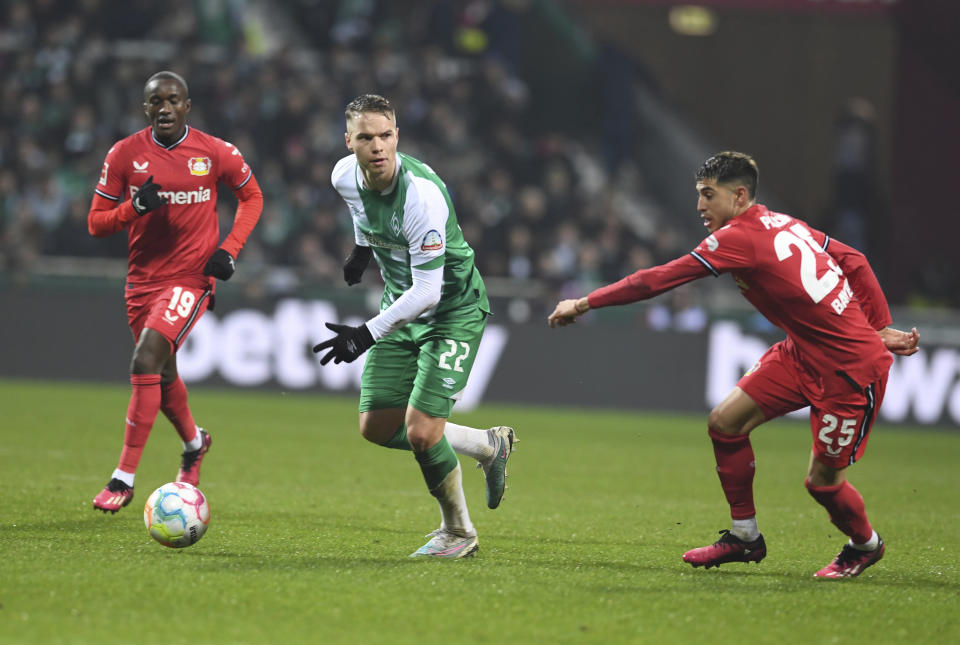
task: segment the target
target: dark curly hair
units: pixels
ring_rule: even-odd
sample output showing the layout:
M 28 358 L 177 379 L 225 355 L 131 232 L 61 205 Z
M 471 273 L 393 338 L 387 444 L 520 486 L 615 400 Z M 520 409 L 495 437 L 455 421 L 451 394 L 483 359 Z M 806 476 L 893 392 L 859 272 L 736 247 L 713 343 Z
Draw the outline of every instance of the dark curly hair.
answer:
M 712 179 L 718 183 L 742 185 L 747 188 L 750 199 L 755 199 L 758 184 L 759 172 L 758 165 L 750 155 L 734 151 L 725 151 L 716 154 L 707 159 L 696 172 L 695 176 L 697 180 Z

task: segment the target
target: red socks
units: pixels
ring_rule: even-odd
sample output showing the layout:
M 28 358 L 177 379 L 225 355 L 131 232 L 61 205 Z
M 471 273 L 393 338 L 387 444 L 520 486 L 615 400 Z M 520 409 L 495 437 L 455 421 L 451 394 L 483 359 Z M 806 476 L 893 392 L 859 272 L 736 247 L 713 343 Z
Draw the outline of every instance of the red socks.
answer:
M 197 433 L 196 426 L 187 402 L 187 390 L 182 379 L 178 376 L 176 380 L 162 387 L 161 410 L 174 426 L 181 439 L 185 443 L 194 439 Z
M 124 472 L 135 473 L 154 422 L 161 405 L 161 374 L 135 374 L 130 376 L 132 392 L 126 418 L 126 425 L 124 443 L 119 462 L 118 468 Z
M 710 428 L 708 433 L 712 439 L 720 482 L 731 510 L 731 519 L 747 519 L 756 516 L 752 487 L 755 471 L 755 458 L 748 435 L 729 435 Z
M 130 376 L 132 393 L 127 413 L 124 445 L 120 458 L 118 468 L 124 472 L 135 473 L 157 414 L 161 410 L 169 419 L 184 442 L 189 442 L 196 437 L 197 431 L 192 414 L 187 403 L 187 391 L 184 383 L 179 377 L 173 382 L 165 386 L 161 386 L 161 374 L 135 374 Z
M 869 541 L 873 534 L 873 530 L 867 518 L 863 499 L 859 492 L 847 481 L 835 486 L 818 487 L 811 485 L 810 479 L 806 479 L 805 484 L 811 496 L 827 510 L 831 521 L 841 532 L 850 537 L 854 544 L 863 544 Z
M 754 455 L 748 435 L 728 435 L 709 427 L 708 432 L 713 442 L 719 478 L 726 498 L 730 506 L 732 519 L 748 519 L 756 515 L 752 487 L 755 471 Z M 859 492 L 847 481 L 837 486 L 820 487 L 812 486 L 808 478 L 805 483 L 810 495 L 828 511 L 832 523 L 856 544 L 864 544 L 872 538 L 873 530 L 867 518 L 863 499 Z

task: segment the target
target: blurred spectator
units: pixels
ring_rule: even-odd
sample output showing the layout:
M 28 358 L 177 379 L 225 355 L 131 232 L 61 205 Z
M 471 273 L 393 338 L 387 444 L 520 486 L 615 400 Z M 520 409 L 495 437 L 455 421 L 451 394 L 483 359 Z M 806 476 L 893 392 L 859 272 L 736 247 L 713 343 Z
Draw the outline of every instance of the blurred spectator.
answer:
M 99 0 L 14 0 L 0 10 L 0 271 L 28 275 L 40 254 L 125 258 L 122 236 L 116 244 L 90 244 L 84 222 L 103 156 L 111 142 L 145 126 L 136 100 L 148 75 L 169 68 L 191 78 L 192 121 L 236 144 L 256 171 L 265 195 L 264 213 L 243 257 L 250 295 L 272 293 L 308 286 L 341 284 L 340 267 L 347 250 L 337 241 L 349 236 L 350 222 L 328 181 L 332 165 L 345 153 L 343 107 L 354 95 L 372 91 L 388 95 L 398 108 L 401 149 L 442 166 L 464 230 L 487 276 L 542 281 L 551 289 L 584 291 L 588 284 L 608 282 L 690 245 L 646 206 L 641 170 L 589 129 L 578 133 L 578 117 L 562 133 L 557 129 L 565 114 L 583 115 L 582 96 L 569 96 L 555 103 L 547 120 L 542 96 L 533 101 L 529 80 L 519 76 L 543 56 L 516 38 L 531 31 L 540 4 L 518 0 L 401 3 L 384 0 L 298 0 L 269 6 L 271 12 L 284 12 L 289 33 L 251 22 L 253 0 L 214 3 L 178 0 L 160 4 L 129 0 L 122 12 Z M 628 92 L 621 92 L 616 118 L 623 137 L 630 137 Z M 578 67 L 589 65 L 588 48 L 576 41 Z M 229 191 L 223 191 L 222 218 L 230 218 Z M 617 57 L 620 80 L 629 77 L 628 63 Z M 576 38 L 566 31 L 554 38 Z
M 833 230 L 836 237 L 866 254 L 872 251 L 868 244 L 868 231 L 871 226 L 878 227 L 880 215 L 877 191 L 880 187 L 877 178 L 877 138 L 875 122 L 875 107 L 868 101 L 861 98 L 851 98 L 845 104 L 837 117 L 835 125 L 834 178 Z

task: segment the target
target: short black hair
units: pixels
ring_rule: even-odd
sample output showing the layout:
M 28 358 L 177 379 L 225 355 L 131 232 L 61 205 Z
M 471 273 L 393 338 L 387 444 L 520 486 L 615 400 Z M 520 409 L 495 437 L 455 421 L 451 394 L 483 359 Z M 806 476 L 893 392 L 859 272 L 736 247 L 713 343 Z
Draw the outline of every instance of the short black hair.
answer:
M 757 163 L 749 154 L 733 151 L 723 151 L 712 156 L 706 160 L 696 172 L 695 176 L 697 180 L 711 179 L 723 184 L 736 184 L 746 186 L 750 198 L 755 199 L 758 184 L 759 172 Z
M 146 87 L 155 80 L 164 79 L 173 80 L 178 83 L 183 87 L 185 96 L 183 98 L 189 98 L 189 89 L 187 83 L 183 77 L 173 71 L 161 71 L 154 74 L 148 78 L 144 86 L 144 92 L 146 95 Z
M 391 103 L 385 98 L 379 95 L 373 94 L 363 94 L 352 100 L 347 106 L 345 110 L 345 116 L 348 121 L 363 113 L 373 112 L 387 115 L 396 122 L 396 112 Z

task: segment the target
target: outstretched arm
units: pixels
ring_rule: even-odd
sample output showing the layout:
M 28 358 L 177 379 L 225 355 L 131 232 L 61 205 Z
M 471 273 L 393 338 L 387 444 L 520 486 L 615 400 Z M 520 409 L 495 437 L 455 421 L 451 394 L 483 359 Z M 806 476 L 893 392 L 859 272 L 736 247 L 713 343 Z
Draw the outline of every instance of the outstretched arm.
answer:
M 587 296 L 578 299 L 562 300 L 556 307 L 554 311 L 548 318 L 548 323 L 551 327 L 564 326 L 575 322 L 576 318 L 585 313 L 590 309 L 630 303 L 651 298 L 683 284 L 710 274 L 706 266 L 692 255 L 688 254 L 662 265 L 637 271 L 615 283 L 596 289 Z
M 590 308 L 595 308 L 625 304 L 649 299 L 688 282 L 707 276 L 710 272 L 707 267 L 690 254 L 686 254 L 678 258 L 662 265 L 640 270 L 612 284 L 596 289 L 587 296 Z
M 551 328 L 558 326 L 565 326 L 576 322 L 576 318 L 585 313 L 590 309 L 589 300 L 587 296 L 576 299 L 569 299 L 560 301 L 557 305 L 554 311 L 548 318 L 548 323 Z

